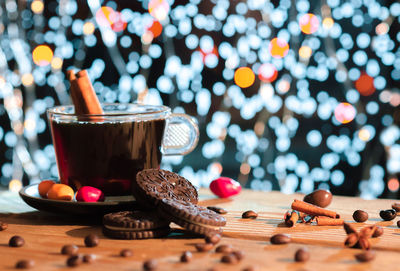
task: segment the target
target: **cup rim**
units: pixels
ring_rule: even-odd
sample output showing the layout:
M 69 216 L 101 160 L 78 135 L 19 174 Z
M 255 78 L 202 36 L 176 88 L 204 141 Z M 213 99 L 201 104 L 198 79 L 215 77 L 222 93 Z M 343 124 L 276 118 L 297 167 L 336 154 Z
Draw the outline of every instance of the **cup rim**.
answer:
M 113 117 L 136 116 L 144 116 L 149 117 L 153 115 L 166 114 L 170 113 L 171 109 L 167 106 L 161 105 L 156 105 L 137 103 L 101 103 L 102 108 L 109 106 L 133 106 L 139 108 L 144 108 L 150 111 L 132 112 L 105 112 L 102 114 L 84 114 L 81 116 L 100 117 Z M 65 112 L 66 109 L 72 109 L 75 105 L 58 105 L 60 106 L 55 106 L 47 109 L 47 113 L 62 116 L 69 117 L 80 116 L 74 113 L 69 112 Z

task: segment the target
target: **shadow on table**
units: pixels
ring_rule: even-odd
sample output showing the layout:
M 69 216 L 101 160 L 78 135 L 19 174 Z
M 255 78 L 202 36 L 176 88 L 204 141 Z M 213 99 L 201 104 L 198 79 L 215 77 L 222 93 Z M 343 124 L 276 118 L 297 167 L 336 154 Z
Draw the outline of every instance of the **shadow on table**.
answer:
M 19 213 L 17 214 L 13 213 L 9 213 L 5 214 L 0 212 L 0 220 L 9 224 L 28 225 L 101 225 L 102 221 L 102 217 L 95 216 L 91 217 L 85 216 L 79 216 L 59 215 L 38 211 L 31 211 L 33 212 Z

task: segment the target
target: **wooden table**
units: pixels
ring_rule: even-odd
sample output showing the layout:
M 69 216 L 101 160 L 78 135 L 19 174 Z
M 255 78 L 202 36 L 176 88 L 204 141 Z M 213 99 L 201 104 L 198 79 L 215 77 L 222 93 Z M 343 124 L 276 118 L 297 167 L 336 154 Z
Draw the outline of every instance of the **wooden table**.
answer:
M 228 222 L 224 230 L 224 237 L 220 243 L 231 244 L 235 247 L 244 251 L 246 255 L 243 261 L 234 265 L 225 264 L 220 262 L 221 255 L 211 252 L 196 253 L 193 244 L 204 241 L 195 237 L 186 235 L 175 235 L 162 239 L 138 240 L 113 240 L 103 237 L 100 225 L 93 225 L 97 222 L 90 219 L 75 219 L 38 212 L 31 208 L 21 201 L 16 193 L 8 192 L 0 192 L 0 220 L 9 223 L 9 229 L 0 232 L 0 270 L 13 270 L 18 259 L 33 259 L 37 263 L 32 270 L 68 270 L 75 269 L 66 266 L 66 256 L 60 254 L 61 247 L 66 244 L 77 244 L 81 253 L 92 253 L 97 255 L 96 263 L 79 265 L 75 270 L 142 270 L 143 260 L 154 258 L 158 260 L 159 270 L 207 270 L 213 266 L 216 270 L 240 270 L 248 266 L 254 266 L 256 270 L 376 270 L 400 270 L 397 259 L 400 255 L 400 231 L 395 224 L 397 220 L 385 222 L 378 217 L 379 209 L 389 209 L 394 200 L 375 200 L 367 201 L 357 198 L 335 196 L 329 208 L 338 212 L 347 222 L 353 222 L 351 213 L 358 208 L 369 212 L 370 218 L 366 223 L 359 223 L 355 226 L 359 228 L 368 224 L 377 224 L 384 226 L 385 232 L 382 237 L 373 239 L 373 248 L 376 252 L 376 259 L 368 263 L 358 263 L 354 258 L 354 254 L 359 253 L 360 249 L 350 249 L 342 247 L 345 236 L 343 228 L 338 226 L 298 225 L 292 229 L 282 225 L 282 216 L 295 198 L 302 199 L 301 194 L 287 195 L 276 192 L 256 192 L 246 190 L 232 200 L 217 199 L 207 190 L 200 190 L 201 204 L 205 206 L 214 205 L 220 206 L 230 211 L 226 216 Z M 286 233 L 292 235 L 292 243 L 285 245 L 271 245 L 268 238 L 275 233 Z M 311 252 L 311 259 L 304 263 L 297 263 L 293 261 L 295 250 L 306 246 Z M 90 233 L 97 233 L 101 238 L 99 246 L 94 248 L 83 247 L 83 238 Z M 14 235 L 21 235 L 27 243 L 21 248 L 8 247 L 8 239 Z M 194 256 L 189 264 L 179 263 L 179 257 L 184 250 L 192 251 Z M 259 212 L 259 217 L 255 220 L 241 219 L 242 212 L 250 209 Z M 131 248 L 134 252 L 133 257 L 123 258 L 118 256 L 122 248 Z

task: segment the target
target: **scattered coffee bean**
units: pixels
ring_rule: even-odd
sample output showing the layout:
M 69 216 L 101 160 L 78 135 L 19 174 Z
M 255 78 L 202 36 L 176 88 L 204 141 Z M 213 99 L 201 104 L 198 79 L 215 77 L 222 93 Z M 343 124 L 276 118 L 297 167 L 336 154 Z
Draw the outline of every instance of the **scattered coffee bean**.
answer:
M 271 237 L 270 242 L 273 244 L 286 244 L 290 242 L 291 241 L 291 237 L 285 234 L 276 234 Z
M 25 240 L 20 236 L 16 236 L 18 235 L 11 237 L 9 241 L 9 246 L 12 247 L 20 247 L 24 245 L 25 244 Z
M 242 218 L 247 219 L 256 219 L 258 216 L 259 215 L 255 212 L 251 210 L 249 210 L 247 211 L 242 214 Z
M 180 258 L 181 263 L 182 262 L 190 262 L 193 256 L 191 252 L 189 251 L 184 251 Z
M 29 269 L 34 267 L 35 263 L 33 260 L 21 260 L 16 263 L 15 268 L 20 269 Z
M 221 259 L 221 262 L 226 263 L 233 264 L 238 263 L 239 260 L 237 258 L 234 254 L 230 253 L 230 254 L 223 255 Z
M 85 254 L 82 259 L 83 262 L 86 263 L 91 263 L 95 261 L 96 257 L 94 254 Z
M 364 222 L 368 220 L 368 213 L 364 211 L 360 210 L 356 210 L 353 214 L 353 219 L 357 222 Z
M 215 251 L 218 253 L 231 253 L 233 250 L 232 246 L 227 244 L 221 244 L 223 245 L 219 245 L 216 249 Z
M 393 209 L 387 209 L 389 210 L 384 210 L 380 211 L 380 214 L 379 212 L 381 218 L 386 221 L 390 221 L 394 219 L 397 215 L 397 212 Z
M 120 252 L 120 256 L 123 257 L 129 257 L 133 256 L 133 251 L 130 249 L 122 249 Z
M 196 250 L 200 252 L 204 252 L 209 251 L 214 247 L 214 245 L 210 243 L 197 243 L 196 245 L 195 243 Z
M 305 196 L 303 200 L 308 203 L 324 208 L 328 206 L 331 203 L 332 199 L 332 193 L 326 190 L 320 189 L 319 189 Z
M 0 231 L 6 230 L 8 228 L 8 224 L 4 222 L 1 222 L 0 220 Z
M 64 245 L 61 250 L 61 254 L 66 255 L 75 255 L 77 254 L 79 249 L 78 246 L 69 244 L 68 245 Z
M 297 250 L 295 254 L 295 258 L 294 256 L 296 262 L 303 262 L 308 261 L 310 257 L 310 253 L 309 253 L 308 249 L 304 248 L 301 248 Z
M 355 257 L 357 261 L 362 262 L 367 262 L 373 260 L 375 257 L 375 253 L 371 251 L 365 251 L 367 252 L 358 253 L 360 254 L 355 254 Z
M 255 267 L 251 266 L 249 266 L 244 268 L 243 267 L 242 271 L 255 271 L 256 270 Z
M 369 239 L 364 237 L 359 237 L 359 239 L 357 245 L 360 248 L 364 250 L 369 250 L 371 246 Z
M 384 231 L 383 227 L 379 226 L 376 226 L 376 228 L 372 236 L 372 238 L 376 238 L 381 236 L 381 234 L 382 236 Z
M 151 271 L 156 270 L 157 266 L 157 261 L 155 259 L 151 259 L 146 261 L 143 263 L 143 269 L 146 271 Z
M 245 255 L 243 251 L 239 250 L 236 250 L 231 253 L 232 254 L 236 257 L 238 261 L 242 261 L 240 260 L 244 259 Z
M 211 210 L 219 214 L 227 214 L 228 212 L 228 211 L 220 207 L 212 206 L 208 206 L 207 209 Z
M 358 242 L 359 237 L 358 236 L 356 233 L 350 233 L 345 240 L 344 245 L 347 247 L 351 248 L 355 246 Z
M 395 212 L 400 212 L 400 203 L 394 203 L 392 206 L 393 209 L 397 211 Z
M 208 243 L 214 244 L 214 245 L 218 243 L 221 239 L 221 235 L 219 234 L 212 234 L 214 235 L 206 236 L 205 238 L 205 242 Z
M 84 242 L 87 248 L 88 247 L 96 247 L 99 243 L 99 237 L 97 235 L 93 234 L 90 234 L 85 237 Z
M 79 255 L 73 255 L 69 257 L 66 262 L 67 266 L 71 267 L 75 267 L 81 264 L 82 262 L 82 257 Z

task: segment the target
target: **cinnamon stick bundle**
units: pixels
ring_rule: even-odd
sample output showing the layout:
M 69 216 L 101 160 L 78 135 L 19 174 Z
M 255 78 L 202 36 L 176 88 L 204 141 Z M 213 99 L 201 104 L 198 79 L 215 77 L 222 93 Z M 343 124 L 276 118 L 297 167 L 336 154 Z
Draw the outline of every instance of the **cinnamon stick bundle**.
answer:
M 81 70 L 75 74 L 73 70 L 69 70 L 66 74 L 71 86 L 71 90 L 70 90 L 72 101 L 75 107 L 75 114 L 79 115 L 83 115 L 85 114 L 90 115 L 103 114 L 103 112 L 99 101 L 91 83 L 87 70 Z
M 291 206 L 292 209 L 301 212 L 305 213 L 312 216 L 325 216 L 333 218 L 340 218 L 340 215 L 333 211 L 327 210 L 311 204 L 298 200 L 295 199 Z
M 293 227 L 297 222 L 299 218 L 299 216 L 298 212 L 294 211 L 287 211 L 284 216 L 284 220 L 286 225 L 289 227 Z

